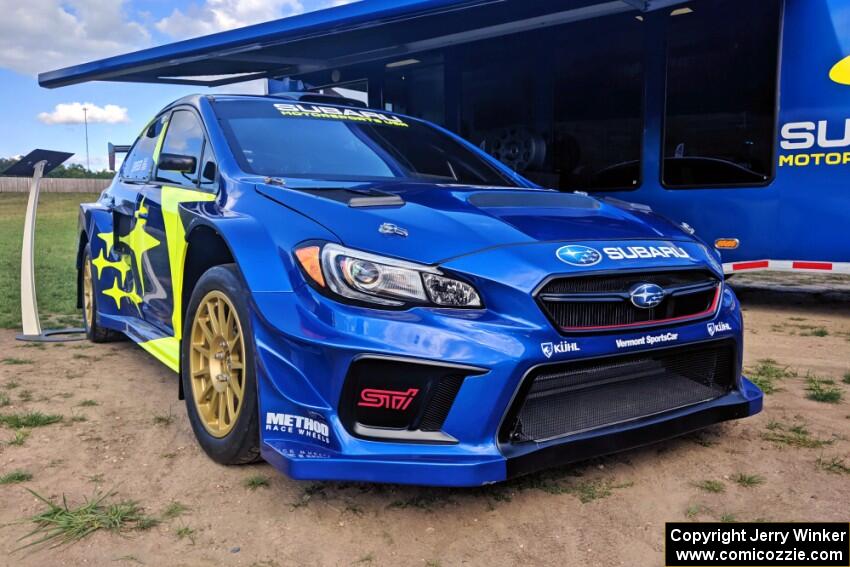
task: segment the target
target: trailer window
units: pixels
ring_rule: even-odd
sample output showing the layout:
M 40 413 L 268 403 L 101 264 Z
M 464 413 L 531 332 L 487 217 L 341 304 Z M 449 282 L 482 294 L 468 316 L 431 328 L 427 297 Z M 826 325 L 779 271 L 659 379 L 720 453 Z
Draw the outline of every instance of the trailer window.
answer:
M 641 169 L 640 164 L 643 128 L 644 52 L 644 24 L 631 14 L 590 21 L 568 27 L 564 33 L 559 35 L 553 60 L 555 68 L 554 126 L 552 146 L 553 165 L 559 176 L 559 187 L 564 190 L 587 189 L 594 191 L 635 189 L 641 184 Z
M 668 36 L 667 83 L 662 181 L 669 188 L 763 185 L 769 182 L 773 174 L 774 133 L 776 117 L 776 91 L 780 4 L 778 0 L 696 0 L 671 11 Z
M 410 59 L 397 62 L 391 62 L 385 72 L 383 93 L 384 99 L 384 109 L 389 111 L 412 116 L 441 125 L 445 125 L 444 83 L 444 68 L 442 64 L 420 65 L 413 63 L 417 59 Z M 400 67 L 399 63 L 411 63 Z
M 502 37 L 464 46 L 461 67 L 462 134 L 510 167 L 539 184 L 563 190 L 617 190 L 637 188 L 642 180 L 640 162 L 643 125 L 642 107 L 643 91 L 644 26 L 632 13 L 572 23 L 543 30 Z

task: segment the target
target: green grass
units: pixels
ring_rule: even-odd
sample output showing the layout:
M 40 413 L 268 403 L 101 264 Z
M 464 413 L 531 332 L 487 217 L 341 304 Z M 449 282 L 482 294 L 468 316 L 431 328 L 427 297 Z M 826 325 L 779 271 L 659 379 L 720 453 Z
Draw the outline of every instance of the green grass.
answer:
M 257 488 L 264 487 L 264 488 L 269 487 L 270 483 L 268 477 L 264 475 L 253 475 L 243 480 L 243 485 L 247 488 L 251 490 L 256 490 Z
M 771 394 L 779 390 L 777 383 L 780 380 L 798 375 L 786 366 L 780 366 L 776 360 L 768 358 L 758 360 L 756 366 L 747 370 L 747 377 L 762 390 L 766 394 Z
M 822 470 L 835 474 L 850 474 L 850 466 L 847 465 L 843 459 L 837 457 L 827 460 L 821 457 L 819 457 L 816 462 L 817 467 Z
M 721 493 L 725 491 L 725 485 L 723 482 L 715 480 L 705 480 L 695 484 L 696 487 L 704 491 L 712 493 Z
M 827 329 L 823 327 L 818 327 L 811 330 L 802 332 L 800 336 L 806 336 L 825 337 L 829 335 L 829 333 Z
M 36 275 L 38 302 L 43 323 L 50 322 L 50 316 L 56 316 L 66 323 L 80 324 L 80 316 L 76 304 L 76 277 L 75 258 L 77 243 L 77 218 L 80 203 L 96 201 L 97 195 L 76 193 L 62 194 L 41 194 L 39 202 L 36 229 Z M 20 324 L 20 254 L 27 193 L 2 193 L 0 197 L 0 289 L 5 290 L 0 296 L 0 328 L 18 328 Z
M 850 384 L 850 372 L 847 372 L 843 375 L 842 382 L 846 384 Z
M 819 448 L 833 443 L 833 440 L 825 440 L 813 437 L 803 424 L 788 425 L 775 421 L 771 421 L 767 427 L 767 431 L 762 434 L 762 438 L 778 445 L 783 445 L 798 448 Z
M 843 395 L 842 390 L 834 386 L 835 382 L 832 380 L 822 379 L 812 376 L 808 376 L 806 389 L 807 393 L 806 397 L 811 400 L 825 403 L 836 404 L 842 401 Z
M 23 541 L 30 540 L 19 549 L 35 546 L 46 545 L 53 547 L 78 541 L 99 530 L 104 530 L 118 533 L 133 530 L 144 530 L 152 528 L 159 523 L 158 519 L 145 515 L 137 502 L 126 500 L 111 503 L 106 501 L 114 494 L 109 493 L 95 497 L 76 507 L 69 506 L 64 496 L 61 505 L 53 502 L 30 490 L 33 495 L 47 506 L 44 510 L 28 518 L 25 522 L 35 524 L 34 529 L 20 539 Z
M 82 407 L 90 407 L 99 406 L 98 402 L 94 400 L 86 399 L 87 400 L 82 400 L 78 405 Z
M 587 503 L 599 499 L 605 498 L 611 495 L 614 489 L 628 488 L 634 484 L 630 482 L 617 484 L 608 481 L 590 481 L 578 482 L 572 485 L 570 492 L 576 496 L 583 503 Z
M 194 538 L 195 530 L 187 526 L 181 526 L 175 532 L 178 539 L 183 539 L 188 538 L 194 545 Z
M 171 425 L 174 421 L 175 417 L 172 413 L 169 407 L 169 412 L 166 414 L 155 415 L 153 418 L 153 424 L 166 427 Z
M 708 511 L 708 509 L 701 505 L 697 504 L 689 505 L 686 510 L 685 514 L 687 518 L 692 519 Z
M 0 414 L 0 425 L 4 425 L 13 429 L 39 427 L 57 423 L 63 419 L 62 415 L 52 414 L 46 414 L 37 411 L 33 412 L 10 414 Z
M 12 440 L 8 441 L 8 445 L 13 446 L 23 446 L 26 440 L 29 436 L 30 432 L 26 430 L 19 430 L 21 429 L 15 431 Z
M 177 501 L 173 501 L 166 507 L 162 514 L 163 519 L 167 519 L 166 520 L 175 518 L 181 515 L 190 509 L 185 505 Z
M 5 357 L 7 358 L 0 359 L 0 363 L 7 365 L 26 365 L 34 363 L 29 359 L 24 359 L 12 357 Z
M 4 407 L 10 405 L 10 399 L 8 395 L 2 392 L 0 392 L 0 407 Z
M 9 473 L 0 476 L 0 485 L 14 484 L 28 481 L 32 479 L 33 475 L 26 471 L 20 470 L 16 470 Z
M 739 473 L 732 478 L 738 484 L 743 487 L 754 487 L 762 484 L 765 482 L 765 478 L 759 475 L 748 475 L 743 473 Z

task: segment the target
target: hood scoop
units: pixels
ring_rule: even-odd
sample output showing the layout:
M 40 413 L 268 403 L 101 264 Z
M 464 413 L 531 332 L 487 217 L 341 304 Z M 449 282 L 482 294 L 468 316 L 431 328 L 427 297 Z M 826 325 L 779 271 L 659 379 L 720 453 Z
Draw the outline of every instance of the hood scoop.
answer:
M 335 188 L 290 188 L 310 195 L 342 203 L 354 208 L 389 207 L 402 207 L 406 202 L 398 195 L 373 189 L 355 189 L 351 188 L 347 189 Z
M 585 195 L 573 193 L 564 193 L 552 191 L 511 191 L 504 190 L 473 193 L 468 200 L 471 205 L 482 208 L 520 208 L 559 209 L 568 208 L 572 209 L 593 210 L 600 208 L 600 202 Z

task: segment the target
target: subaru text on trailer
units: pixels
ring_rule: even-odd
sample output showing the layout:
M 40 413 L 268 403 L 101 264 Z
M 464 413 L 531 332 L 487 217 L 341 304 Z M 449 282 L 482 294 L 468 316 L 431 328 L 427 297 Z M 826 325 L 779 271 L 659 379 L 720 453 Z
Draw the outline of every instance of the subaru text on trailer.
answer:
M 742 328 L 739 302 L 724 282 L 718 255 L 683 228 L 636 204 L 541 189 L 450 132 L 414 118 L 345 104 L 345 100 L 312 95 L 264 96 L 189 96 L 166 107 L 142 132 L 110 187 L 94 202 L 80 207 L 80 296 L 89 337 L 98 343 L 125 334 L 180 375 L 180 388 L 196 438 L 212 460 L 230 465 L 262 458 L 296 479 L 339 479 L 441 485 L 482 485 L 546 467 L 641 445 L 760 411 L 763 394 L 741 375 Z

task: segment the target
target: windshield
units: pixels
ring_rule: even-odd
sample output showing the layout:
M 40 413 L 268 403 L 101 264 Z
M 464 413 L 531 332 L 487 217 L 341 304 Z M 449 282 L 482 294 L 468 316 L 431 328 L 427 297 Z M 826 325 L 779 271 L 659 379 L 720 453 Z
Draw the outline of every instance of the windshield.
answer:
M 376 111 L 301 103 L 277 103 L 267 100 L 218 101 L 214 106 L 232 151 L 244 172 L 273 177 L 300 177 L 343 180 L 384 179 L 412 179 L 443 183 L 497 186 L 517 186 L 515 182 L 500 172 L 483 158 L 439 130 L 419 122 Z

